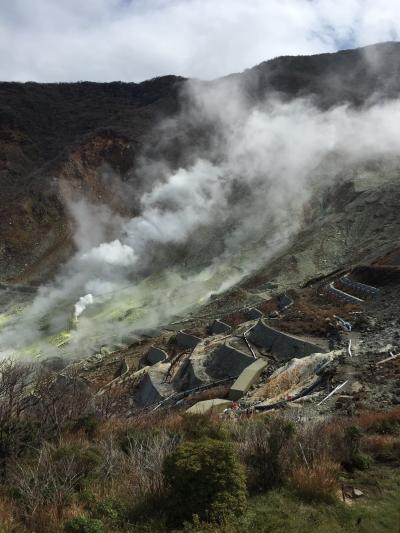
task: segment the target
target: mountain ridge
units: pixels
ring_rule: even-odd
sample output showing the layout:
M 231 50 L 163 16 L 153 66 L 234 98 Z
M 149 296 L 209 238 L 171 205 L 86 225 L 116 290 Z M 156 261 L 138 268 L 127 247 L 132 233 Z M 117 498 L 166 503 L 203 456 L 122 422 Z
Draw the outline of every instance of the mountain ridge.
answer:
M 92 202 L 100 202 L 106 195 L 99 169 L 107 168 L 136 187 L 139 179 L 137 171 L 140 159 L 149 146 L 156 160 L 160 155 L 176 168 L 183 164 L 182 158 L 201 134 L 206 147 L 209 135 L 207 128 L 201 132 L 194 130 L 177 131 L 164 148 L 159 146 L 160 133 L 157 128 L 164 120 L 176 120 L 185 104 L 184 89 L 189 80 L 176 76 L 165 76 L 139 83 L 112 82 L 108 83 L 84 82 L 70 83 L 0 82 L 0 185 L 2 192 L 0 203 L 0 269 L 2 282 L 38 282 L 55 271 L 58 265 L 73 249 L 71 221 L 64 200 L 64 190 L 54 178 L 62 174 L 62 183 Z M 310 56 L 285 56 L 267 61 L 232 77 L 236 78 L 250 101 L 259 102 L 272 94 L 288 100 L 299 97 L 310 97 L 315 105 L 324 108 L 345 104 L 357 107 L 372 102 L 378 94 L 381 99 L 395 98 L 400 92 L 400 43 L 383 43 L 364 48 Z M 194 82 L 206 86 L 223 82 L 226 77 L 208 82 Z

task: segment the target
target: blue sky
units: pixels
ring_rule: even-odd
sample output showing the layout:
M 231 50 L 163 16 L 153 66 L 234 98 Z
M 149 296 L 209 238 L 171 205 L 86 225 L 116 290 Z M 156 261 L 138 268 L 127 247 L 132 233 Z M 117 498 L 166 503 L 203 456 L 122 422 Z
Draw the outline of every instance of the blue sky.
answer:
M 159 75 L 172 74 L 208 79 L 243 70 L 270 58 L 282 55 L 312 54 L 365 45 L 381 41 L 396 40 L 400 34 L 400 0 L 11 0 L 0 0 L 0 80 L 69 81 L 83 80 L 106 81 L 140 81 Z

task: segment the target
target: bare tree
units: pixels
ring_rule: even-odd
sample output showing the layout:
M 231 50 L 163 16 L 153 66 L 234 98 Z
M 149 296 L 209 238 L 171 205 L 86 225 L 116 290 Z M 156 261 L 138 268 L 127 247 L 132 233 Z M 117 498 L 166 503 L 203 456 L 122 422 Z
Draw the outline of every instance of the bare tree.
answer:
M 0 361 L 0 421 L 7 420 L 11 418 L 19 418 L 22 408 L 22 400 L 27 387 L 29 375 L 32 373 L 32 366 L 16 362 L 13 358 L 8 358 Z

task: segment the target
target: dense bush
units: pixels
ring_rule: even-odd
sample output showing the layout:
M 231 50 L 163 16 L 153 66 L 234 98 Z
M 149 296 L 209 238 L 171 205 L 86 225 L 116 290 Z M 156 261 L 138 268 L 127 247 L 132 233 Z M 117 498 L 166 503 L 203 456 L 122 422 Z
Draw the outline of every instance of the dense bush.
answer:
M 364 411 L 359 414 L 356 422 L 359 427 L 365 432 L 373 434 L 375 433 L 385 435 L 400 435 L 400 407 L 397 407 L 388 411 Z
M 343 464 L 349 470 L 357 469 L 362 470 L 368 469 L 371 463 L 370 457 L 361 451 L 361 440 L 363 435 L 362 431 L 357 425 L 352 425 L 347 427 L 345 431 L 345 440 L 347 443 L 349 454 L 349 460 Z
M 98 495 L 93 494 L 90 492 L 82 492 L 80 495 L 79 502 L 83 505 L 85 510 L 90 517 L 98 519 L 110 529 L 115 530 L 123 529 L 129 521 L 129 516 L 133 502 L 133 498 L 129 495 L 125 498 L 121 497 L 117 498 L 108 497 L 104 499 L 99 499 Z
M 237 454 L 231 443 L 210 439 L 202 439 L 195 441 L 186 441 L 179 445 L 175 452 L 166 458 L 164 464 L 164 474 L 169 490 L 168 512 L 170 520 L 175 523 L 181 523 L 186 520 L 191 520 L 193 515 L 197 515 L 200 519 L 219 522 L 228 516 L 241 514 L 245 508 L 246 495 L 245 476 Z
M 9 458 L 14 457 L 19 457 L 27 451 L 30 451 L 35 448 L 39 447 L 41 441 L 40 428 L 39 424 L 35 421 L 9 418 L 11 419 L 0 421 L 0 465 L 4 466 L 5 461 Z
M 291 444 L 291 439 L 294 433 L 294 427 L 291 422 L 278 418 L 267 418 L 250 420 L 234 428 L 233 437 L 238 443 L 242 460 L 246 464 L 248 486 L 250 491 L 254 492 L 266 490 L 281 485 L 285 478 L 287 463 L 289 459 L 288 454 L 284 453 Z
M 219 440 L 223 440 L 226 438 L 226 434 L 222 426 L 221 422 L 212 420 L 208 415 L 198 414 L 186 414 L 183 416 L 182 427 L 183 434 L 187 440 L 196 440 L 204 438 L 207 438 Z
M 106 530 L 100 520 L 83 517 L 77 517 L 67 521 L 64 526 L 64 533 L 106 533 Z

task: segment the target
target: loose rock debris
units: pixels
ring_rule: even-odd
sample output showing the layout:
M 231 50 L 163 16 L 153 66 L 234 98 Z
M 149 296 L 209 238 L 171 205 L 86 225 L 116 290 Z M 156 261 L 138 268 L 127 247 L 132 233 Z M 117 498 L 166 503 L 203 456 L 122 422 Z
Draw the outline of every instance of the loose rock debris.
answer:
M 400 308 L 392 313 L 387 300 L 393 296 L 391 305 L 400 299 L 396 287 L 384 287 L 374 297 L 370 296 L 357 308 L 344 302 L 337 304 L 327 302 L 324 293 L 320 293 L 320 287 L 290 292 L 291 304 L 278 312 L 278 299 L 270 299 L 254 307 L 245 307 L 234 316 L 222 313 L 224 320 L 203 320 L 194 324 L 185 322 L 185 331 L 166 332 L 161 336 L 137 345 L 141 368 L 136 365 L 124 349 L 114 369 L 127 357 L 128 369 L 123 375 L 103 384 L 97 393 L 101 395 L 113 388 L 129 385 L 129 404 L 135 406 L 126 413 L 145 409 L 182 408 L 186 410 L 196 403 L 196 397 L 238 402 L 238 409 L 227 408 L 237 416 L 249 412 L 295 407 L 321 417 L 335 410 L 345 412 L 364 405 L 381 408 L 400 402 L 400 360 L 399 356 L 400 340 L 397 318 Z M 90 375 L 92 382 L 94 369 L 104 368 L 104 363 L 94 357 L 79 366 L 86 377 Z M 260 373 L 252 373 L 252 364 L 263 366 Z M 306 325 L 307 336 L 296 334 L 301 331 L 303 320 Z M 207 324 L 221 328 L 221 332 L 207 330 Z M 267 318 L 275 309 L 279 318 L 271 320 Z M 315 320 L 318 324 L 316 337 L 311 326 Z M 247 381 L 242 388 L 236 386 L 235 381 Z M 386 323 L 378 322 L 384 313 Z M 317 316 L 319 305 L 321 309 L 321 317 Z M 225 395 L 221 396 L 221 383 Z

